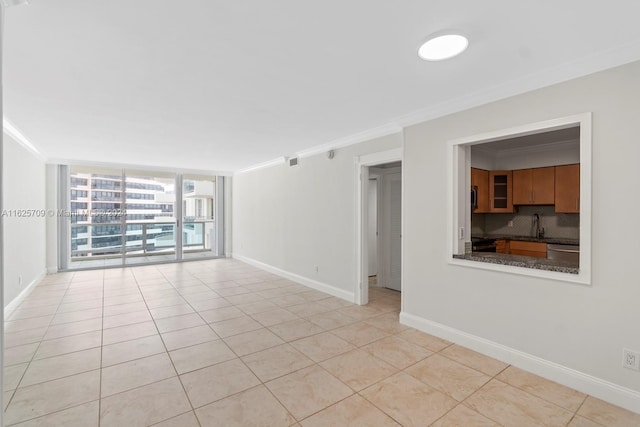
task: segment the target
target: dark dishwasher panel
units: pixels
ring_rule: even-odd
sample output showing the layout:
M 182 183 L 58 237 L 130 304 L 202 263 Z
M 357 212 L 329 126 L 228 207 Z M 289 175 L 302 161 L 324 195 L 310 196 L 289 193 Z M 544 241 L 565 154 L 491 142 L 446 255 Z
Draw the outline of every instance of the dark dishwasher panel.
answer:
M 496 239 L 472 239 L 472 252 L 491 252 L 496 253 Z

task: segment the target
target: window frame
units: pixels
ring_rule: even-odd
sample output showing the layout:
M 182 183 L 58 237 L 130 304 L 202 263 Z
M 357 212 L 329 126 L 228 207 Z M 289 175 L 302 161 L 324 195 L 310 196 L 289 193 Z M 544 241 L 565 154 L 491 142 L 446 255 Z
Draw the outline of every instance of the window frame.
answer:
M 447 204 L 448 208 L 447 247 L 447 263 L 452 265 L 569 282 L 591 286 L 591 240 L 592 172 L 592 112 L 578 114 L 470 136 L 447 142 Z M 577 126 L 580 126 L 580 248 L 579 273 L 575 274 L 496 264 L 454 258 L 453 256 L 465 254 L 465 243 L 470 237 L 471 216 L 469 199 L 470 187 L 470 146 L 506 139 Z
M 86 204 L 87 193 L 82 200 L 78 200 L 78 194 L 72 196 L 71 191 L 72 187 L 71 182 L 80 178 L 72 177 L 72 172 L 90 174 L 100 173 L 106 175 L 107 171 L 113 174 L 113 179 L 96 178 L 95 185 L 91 186 L 93 194 L 99 194 L 101 200 L 94 203 L 96 209 L 108 209 L 102 203 L 112 205 L 117 209 L 117 204 L 126 211 L 136 211 L 132 206 L 150 213 L 128 213 L 116 223 L 104 223 L 93 221 L 84 225 L 94 227 L 117 225 L 122 227 L 120 256 L 111 258 L 122 261 L 106 265 L 92 266 L 73 265 L 72 255 L 72 243 L 73 225 L 87 222 L 87 216 L 69 215 L 60 215 L 58 219 L 57 242 L 58 271 L 72 271 L 99 268 L 116 268 L 134 265 L 150 265 L 226 257 L 225 248 L 225 228 L 223 212 L 227 201 L 225 194 L 225 182 L 228 178 L 223 175 L 210 175 L 203 172 L 196 173 L 186 170 L 167 170 L 137 167 L 133 168 L 117 165 L 97 165 L 89 163 L 75 163 L 68 165 L 58 164 L 57 206 L 63 211 L 71 213 L 71 203 Z M 218 203 L 212 203 L 221 221 L 215 221 L 215 240 L 211 241 L 209 249 L 191 250 L 187 254 L 198 253 L 197 256 L 185 257 L 181 231 L 184 225 L 184 220 L 181 207 L 185 201 L 181 194 L 183 176 L 195 176 L 214 181 L 215 199 Z M 139 256 L 131 256 L 127 252 L 129 237 L 126 233 L 127 227 L 135 225 L 135 221 L 144 221 L 149 214 L 159 218 L 172 205 L 176 206 L 173 212 L 175 235 L 175 258 L 168 260 L 161 258 L 151 259 L 147 262 L 128 262 L 128 260 L 143 258 Z M 176 202 L 163 204 L 159 203 L 152 204 L 147 201 L 155 199 L 153 194 L 146 192 L 156 190 L 142 188 L 140 184 L 127 179 L 148 176 L 171 178 L 176 190 Z M 89 179 L 74 182 L 80 187 L 77 192 L 83 191 L 89 184 Z M 106 235 L 95 235 L 94 239 L 106 238 Z M 202 236 L 203 247 L 207 237 Z M 159 209 L 147 209 L 152 205 Z M 97 262 L 105 258 L 96 257 Z M 112 203 L 105 199 L 114 198 Z M 121 173 L 116 180 L 116 172 Z

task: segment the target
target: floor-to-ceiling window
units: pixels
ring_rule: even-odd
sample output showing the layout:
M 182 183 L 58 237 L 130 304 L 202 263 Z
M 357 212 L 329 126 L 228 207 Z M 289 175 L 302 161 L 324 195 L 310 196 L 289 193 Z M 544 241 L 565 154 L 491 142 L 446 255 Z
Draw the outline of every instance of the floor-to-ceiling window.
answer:
M 69 268 L 86 267 L 95 267 L 121 264 L 123 251 L 123 222 L 121 217 L 124 211 L 123 206 L 123 200 L 122 169 L 109 169 L 91 170 L 87 168 L 74 166 L 69 169 L 68 191 L 69 197 L 69 214 L 62 216 L 63 220 L 69 222 L 68 229 L 70 236 Z M 67 236 L 61 236 L 63 243 Z M 64 210 L 64 205 L 59 207 Z
M 222 179 L 212 176 L 123 169 L 110 169 L 81 166 L 61 167 L 62 172 L 60 207 L 66 214 L 61 216 L 60 249 L 69 256 L 62 257 L 61 269 L 73 269 L 172 261 L 185 259 L 221 256 L 222 228 L 216 223 L 223 199 L 216 196 L 220 192 Z
M 176 187 L 176 174 L 166 173 L 124 170 L 125 190 L 125 222 L 126 232 L 125 255 L 124 259 L 126 264 L 134 264 L 163 261 L 171 261 L 176 259 L 176 232 L 177 228 Z
M 195 175 L 183 175 L 182 207 L 182 251 L 184 259 L 199 258 L 216 253 L 217 233 L 216 222 L 217 218 L 216 211 L 218 201 L 216 197 L 216 177 Z

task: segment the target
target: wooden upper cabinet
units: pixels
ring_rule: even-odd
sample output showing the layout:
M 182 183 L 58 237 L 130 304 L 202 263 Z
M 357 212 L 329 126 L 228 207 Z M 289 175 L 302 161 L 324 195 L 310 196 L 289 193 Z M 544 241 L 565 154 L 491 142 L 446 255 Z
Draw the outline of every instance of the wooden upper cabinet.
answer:
M 490 212 L 497 213 L 510 213 L 514 212 L 512 197 L 512 171 L 489 171 L 489 190 Z
M 475 168 L 471 168 L 471 179 L 472 191 L 474 187 L 477 192 L 477 208 L 473 209 L 473 213 L 486 213 L 490 212 L 489 195 L 489 171 Z
M 520 170 L 513 170 L 513 203 L 516 205 L 525 205 L 531 203 L 532 181 L 532 169 L 524 169 Z
M 571 164 L 573 165 L 559 166 L 555 167 L 555 212 L 560 213 L 579 213 L 580 191 L 580 164 Z
M 513 205 L 553 205 L 555 201 L 555 167 L 546 167 L 544 168 L 539 168 L 516 170 L 513 171 Z

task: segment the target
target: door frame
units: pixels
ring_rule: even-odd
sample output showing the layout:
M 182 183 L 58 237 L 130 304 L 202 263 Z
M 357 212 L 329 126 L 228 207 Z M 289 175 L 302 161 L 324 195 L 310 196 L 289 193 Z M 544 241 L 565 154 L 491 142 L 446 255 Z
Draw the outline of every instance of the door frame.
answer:
M 397 161 L 402 161 L 402 148 L 388 150 L 359 156 L 354 158 L 354 181 L 356 189 L 356 246 L 356 260 L 355 303 L 361 305 L 366 305 L 368 302 L 368 259 L 367 255 L 368 241 L 367 225 L 368 223 L 367 211 L 368 203 L 368 193 L 367 188 L 369 177 L 369 167 Z M 404 258 L 401 253 L 401 290 L 402 288 Z

